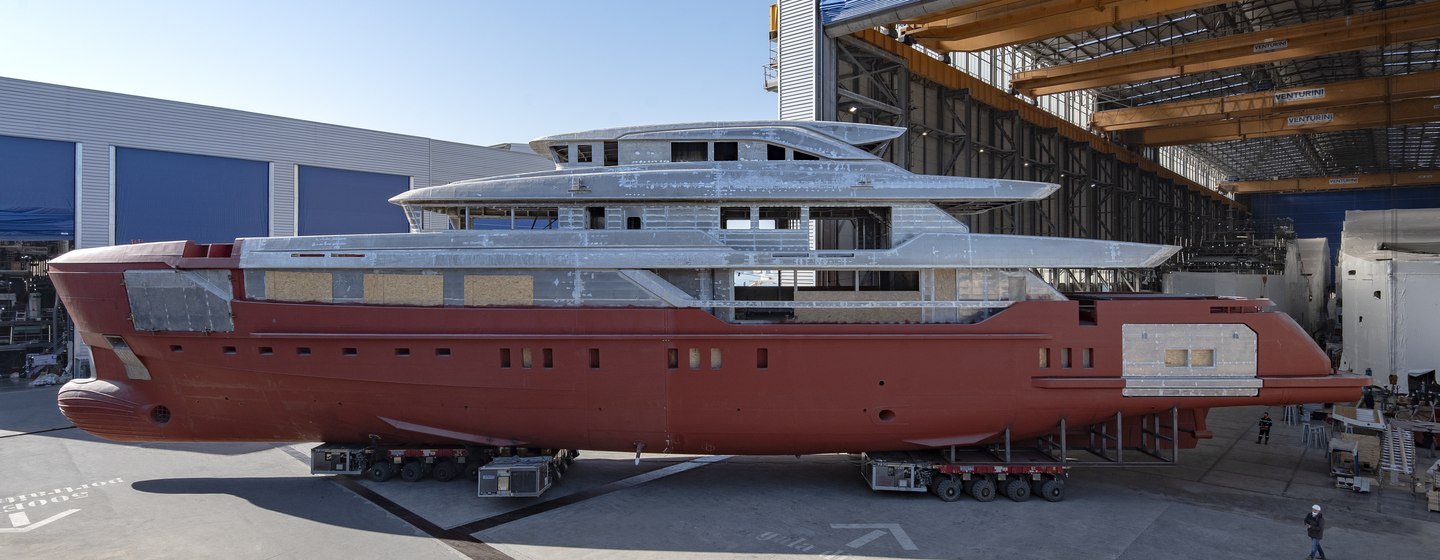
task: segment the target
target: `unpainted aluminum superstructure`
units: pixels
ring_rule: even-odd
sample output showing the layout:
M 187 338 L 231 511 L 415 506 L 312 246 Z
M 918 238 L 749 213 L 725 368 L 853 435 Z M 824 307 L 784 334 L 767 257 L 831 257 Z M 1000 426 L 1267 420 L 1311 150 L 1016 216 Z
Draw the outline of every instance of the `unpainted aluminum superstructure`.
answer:
M 1064 299 L 1027 269 L 1154 267 L 1173 255 L 1175 247 L 1110 241 L 973 234 L 959 218 L 983 209 L 1050 196 L 1058 185 L 1023 181 L 915 175 L 874 155 L 904 130 L 887 126 L 823 122 L 738 122 L 628 127 L 545 137 L 530 144 L 557 162 L 554 171 L 492 177 L 408 191 L 391 199 L 404 208 L 412 226 L 411 234 L 363 235 L 244 239 L 238 248 L 249 297 L 267 300 L 266 273 L 323 269 L 334 274 L 336 303 L 361 292 L 365 271 L 422 271 L 447 277 L 441 304 L 463 304 L 462 276 L 506 271 L 534 277 L 534 305 L 600 305 L 702 307 L 733 321 L 733 308 L 864 308 L 921 309 L 917 322 L 969 322 L 986 315 L 961 310 L 998 308 L 1026 299 Z M 831 291 L 872 289 L 897 296 L 799 301 L 790 296 L 751 301 L 737 286 L 749 273 L 764 284 Z M 884 271 L 907 275 L 906 290 L 879 290 L 863 278 Z M 830 270 L 830 277 L 852 275 L 818 287 L 810 278 Z M 866 240 L 850 230 L 866 227 L 879 231 Z

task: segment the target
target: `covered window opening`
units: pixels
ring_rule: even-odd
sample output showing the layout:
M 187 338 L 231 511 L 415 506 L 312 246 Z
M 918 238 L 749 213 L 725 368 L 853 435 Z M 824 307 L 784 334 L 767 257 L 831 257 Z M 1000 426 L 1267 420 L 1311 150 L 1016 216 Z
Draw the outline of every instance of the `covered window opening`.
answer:
M 615 166 L 619 165 L 619 157 L 618 142 L 614 141 L 607 141 L 603 143 L 604 155 L 604 166 Z
M 708 143 L 704 142 L 671 142 L 671 162 L 702 162 L 708 160 Z
M 714 161 L 738 161 L 739 157 L 738 142 L 714 142 Z

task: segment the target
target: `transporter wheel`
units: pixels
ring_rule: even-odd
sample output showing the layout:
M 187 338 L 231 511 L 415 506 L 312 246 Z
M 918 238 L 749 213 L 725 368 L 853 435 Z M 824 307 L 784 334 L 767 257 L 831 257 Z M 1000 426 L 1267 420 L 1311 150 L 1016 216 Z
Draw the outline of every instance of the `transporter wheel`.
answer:
M 994 480 L 987 477 L 982 478 L 977 478 L 972 480 L 969 488 L 969 492 L 978 502 L 989 502 L 994 500 L 996 496 L 996 486 Z
M 1004 487 L 1006 496 L 1016 502 L 1023 502 L 1028 500 L 1031 495 L 1031 489 L 1028 481 L 1021 478 L 1010 478 L 1006 483 Z
M 429 474 L 425 464 L 417 461 L 408 461 L 400 470 L 400 475 L 402 479 L 408 482 L 414 482 L 422 479 Z
M 453 480 L 459 476 L 460 470 L 456 464 L 448 460 L 437 461 L 433 468 L 432 475 L 437 481 L 444 482 L 448 482 Z
M 388 480 L 394 476 L 395 472 L 390 463 L 375 463 L 366 469 L 365 473 L 365 477 L 375 482 L 383 482 Z
M 1065 492 L 1064 487 L 1064 482 L 1055 478 L 1049 478 L 1040 484 L 1040 495 L 1046 500 L 1050 502 L 1058 502 L 1063 500 Z
M 954 502 L 960 500 L 963 495 L 963 485 L 962 481 L 954 477 L 947 476 L 939 478 L 934 482 L 932 492 L 943 501 L 948 502 Z

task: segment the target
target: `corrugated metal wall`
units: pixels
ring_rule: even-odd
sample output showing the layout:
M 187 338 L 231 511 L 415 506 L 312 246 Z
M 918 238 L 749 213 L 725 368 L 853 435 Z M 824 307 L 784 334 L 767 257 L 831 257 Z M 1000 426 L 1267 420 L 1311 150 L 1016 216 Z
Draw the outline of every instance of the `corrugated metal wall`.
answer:
M 0 78 L 0 135 L 80 143 L 81 171 L 77 217 L 78 248 L 112 244 L 113 148 L 134 148 L 270 162 L 269 233 L 276 235 L 296 234 L 295 166 L 305 165 L 408 176 L 416 188 L 474 177 L 550 169 L 554 166 L 546 159 L 529 154 L 226 109 L 5 78 Z
M 779 119 L 784 120 L 818 120 L 822 118 L 817 112 L 819 96 L 817 88 L 821 81 L 818 75 L 819 43 L 823 37 L 818 9 L 814 0 L 779 0 L 779 22 L 777 71 L 779 98 Z

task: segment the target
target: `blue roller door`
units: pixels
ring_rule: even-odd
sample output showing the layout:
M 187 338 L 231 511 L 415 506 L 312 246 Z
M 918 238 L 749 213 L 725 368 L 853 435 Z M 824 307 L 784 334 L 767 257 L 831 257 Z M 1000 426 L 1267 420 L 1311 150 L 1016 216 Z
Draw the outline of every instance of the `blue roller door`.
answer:
M 389 203 L 388 199 L 409 189 L 410 178 L 405 176 L 306 166 L 299 166 L 298 183 L 298 233 L 302 235 L 407 232 L 409 227 L 403 212 L 399 206 Z
M 22 241 L 74 239 L 75 188 L 75 144 L 67 142 L 0 136 L 0 240 Z
M 192 240 L 203 243 L 230 242 L 239 237 L 268 236 L 269 166 L 267 162 L 117 147 L 115 164 L 116 200 L 115 243 L 120 244 L 144 241 Z

